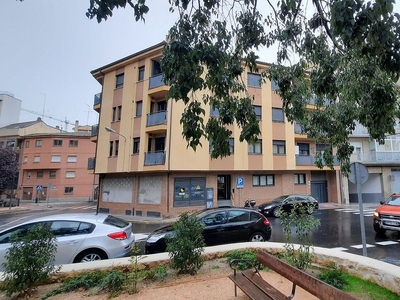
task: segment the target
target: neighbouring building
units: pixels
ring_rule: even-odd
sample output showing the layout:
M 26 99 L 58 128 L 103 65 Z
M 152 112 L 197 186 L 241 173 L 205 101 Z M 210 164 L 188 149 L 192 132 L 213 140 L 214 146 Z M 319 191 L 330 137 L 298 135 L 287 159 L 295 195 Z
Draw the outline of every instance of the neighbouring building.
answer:
M 91 134 L 86 132 L 60 132 L 56 133 L 37 133 L 24 136 L 21 146 L 20 161 L 20 168 L 18 184 L 18 195 L 21 200 L 44 201 L 48 201 L 49 203 L 75 201 L 86 201 L 97 199 L 97 192 L 98 182 L 97 177 L 93 172 L 92 164 L 95 151 L 95 145 L 90 139 Z
M 13 94 L 8 92 L 0 91 L 0 128 L 10 124 L 16 123 L 19 121 L 21 106 L 22 101 L 16 98 L 15 98 Z
M 299 131 L 299 127 L 287 121 L 282 110 L 282 101 L 276 93 L 277 85 L 273 82 L 260 83 L 261 73 L 251 73 L 247 69 L 242 76 L 248 84 L 248 91 L 254 98 L 254 109 L 260 121 L 261 137 L 256 144 L 239 143 L 239 129 L 232 125 L 231 156 L 221 159 L 210 159 L 210 143 L 204 139 L 196 152 L 189 148 L 182 136 L 180 118 L 185 106 L 182 102 L 167 101 L 166 97 L 169 87 L 163 83 L 163 76 L 160 64 L 164 42 L 151 47 L 92 71 L 92 76 L 102 85 L 102 92 L 94 97 L 94 108 L 99 114 L 99 124 L 93 127 L 91 140 L 97 144 L 95 167 L 95 173 L 99 175 L 100 192 L 98 206 L 99 211 L 129 215 L 162 217 L 175 216 L 184 211 L 190 211 L 212 206 L 231 204 L 242 206 L 247 198 L 256 200 L 259 204 L 280 195 L 292 193 L 312 194 L 321 202 L 341 203 L 340 177 L 340 168 L 336 164 L 333 170 L 328 168 L 320 169 L 314 165 L 316 151 L 323 151 L 326 145 L 317 144 Z M 218 117 L 218 111 L 205 107 L 208 118 Z M 259 71 L 268 68 L 268 64 L 259 62 Z

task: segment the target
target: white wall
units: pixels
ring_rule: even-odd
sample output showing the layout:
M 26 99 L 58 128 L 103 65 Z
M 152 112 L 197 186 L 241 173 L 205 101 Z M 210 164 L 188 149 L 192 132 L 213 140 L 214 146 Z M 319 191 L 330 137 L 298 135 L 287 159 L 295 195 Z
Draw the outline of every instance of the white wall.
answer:
M 11 94 L 1 93 L 0 91 L 0 128 L 14 123 L 18 123 L 20 114 L 21 106 L 22 101 L 13 97 L 13 95 Z

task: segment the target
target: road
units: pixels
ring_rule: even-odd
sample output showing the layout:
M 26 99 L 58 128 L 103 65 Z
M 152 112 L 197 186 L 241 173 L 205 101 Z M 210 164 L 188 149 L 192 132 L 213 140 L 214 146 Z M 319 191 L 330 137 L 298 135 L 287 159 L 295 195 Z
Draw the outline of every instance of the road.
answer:
M 320 219 L 321 225 L 313 234 L 312 239 L 315 246 L 327 248 L 333 248 L 355 254 L 363 255 L 363 248 L 361 239 L 360 218 L 359 212 L 358 208 L 348 208 L 326 209 L 320 210 L 314 213 L 316 217 Z M 400 232 L 390 232 L 382 236 L 375 234 L 372 225 L 372 214 L 375 209 L 364 209 L 364 216 L 366 236 L 367 253 L 368 257 L 388 262 L 400 266 Z M 30 219 L 35 217 L 60 213 L 83 212 L 95 212 L 95 204 L 91 203 L 70 203 L 64 206 L 59 206 L 50 208 L 44 207 L 38 207 L 29 211 L 14 213 L 0 214 L 0 230 Z M 285 242 L 283 231 L 280 220 L 271 217 L 269 218 L 272 229 L 272 234 L 270 242 Z M 144 237 L 162 224 L 148 223 L 144 224 L 134 223 L 133 230 L 137 237 Z M 143 251 L 143 242 L 139 246 Z

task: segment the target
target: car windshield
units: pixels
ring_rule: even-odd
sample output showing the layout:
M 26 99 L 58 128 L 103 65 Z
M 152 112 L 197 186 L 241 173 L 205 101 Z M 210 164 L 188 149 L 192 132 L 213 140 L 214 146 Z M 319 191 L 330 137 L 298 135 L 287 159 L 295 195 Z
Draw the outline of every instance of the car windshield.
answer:
M 394 196 L 390 197 L 386 203 L 388 205 L 399 205 L 400 207 L 400 197 L 398 196 Z
M 272 200 L 272 202 L 278 203 L 283 201 L 289 196 L 287 195 L 284 195 L 280 196 Z

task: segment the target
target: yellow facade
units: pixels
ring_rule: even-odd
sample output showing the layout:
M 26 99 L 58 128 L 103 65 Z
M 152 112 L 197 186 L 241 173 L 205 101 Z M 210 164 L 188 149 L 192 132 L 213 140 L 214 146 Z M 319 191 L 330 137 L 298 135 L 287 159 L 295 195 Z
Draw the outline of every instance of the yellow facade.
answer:
M 208 204 L 214 206 L 226 204 L 242 205 L 247 198 L 255 199 L 259 204 L 282 194 L 295 193 L 312 194 L 314 182 L 324 182 L 323 188 L 327 190 L 321 201 L 340 202 L 340 196 L 337 187 L 338 167 L 333 170 L 320 170 L 312 163 L 297 163 L 297 146 L 300 142 L 308 147 L 310 162 L 317 149 L 315 143 L 304 135 L 296 134 L 294 125 L 286 121 L 273 121 L 273 111 L 282 108 L 282 103 L 268 81 L 260 87 L 249 87 L 249 94 L 254 97 L 253 105 L 259 106 L 261 113 L 260 127 L 261 131 L 262 149 L 261 153 L 249 153 L 248 144 L 239 142 L 239 129 L 233 125 L 234 152 L 231 156 L 220 159 L 210 159 L 209 142 L 202 139 L 202 146 L 194 150 L 188 147 L 182 135 L 180 120 L 184 107 L 184 102 L 165 99 L 169 87 L 161 82 L 162 75 L 159 65 L 164 42 L 154 46 L 93 71 L 92 74 L 102 86 L 101 103 L 95 104 L 94 109 L 100 114 L 98 136 L 94 140 L 97 144 L 95 172 L 100 175 L 100 211 L 148 216 L 175 216 L 182 212 L 203 208 Z M 273 140 L 284 144 L 285 153 L 274 154 Z M 245 183 L 243 187 L 237 185 L 237 178 L 243 178 Z M 208 114 L 206 118 L 210 117 L 211 107 L 203 107 Z M 302 183 L 294 182 L 296 176 L 301 178 Z M 268 64 L 260 64 L 260 69 L 267 68 Z M 247 72 L 242 77 L 247 82 Z M 184 187 L 180 188 L 183 192 L 178 191 L 180 183 Z M 106 127 L 111 128 L 111 132 L 106 131 Z M 270 182 L 264 185 L 266 178 Z

